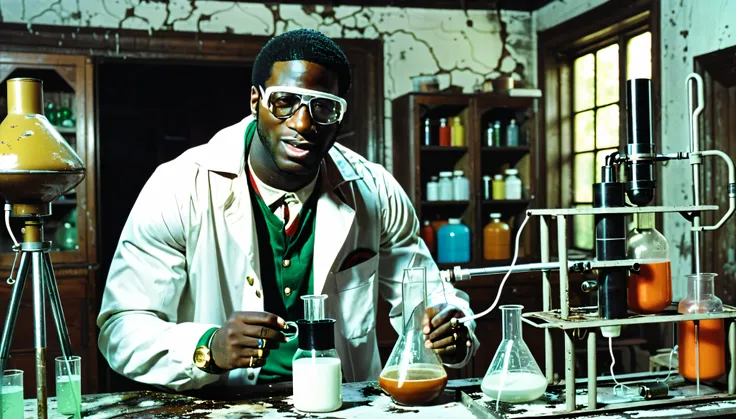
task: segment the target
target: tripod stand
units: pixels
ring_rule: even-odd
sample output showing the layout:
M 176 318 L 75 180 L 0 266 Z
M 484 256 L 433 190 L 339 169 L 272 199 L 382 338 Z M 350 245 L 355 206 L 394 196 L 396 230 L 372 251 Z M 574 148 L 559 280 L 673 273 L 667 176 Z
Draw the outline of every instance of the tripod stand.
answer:
M 47 418 L 46 342 L 45 307 L 45 293 L 49 298 L 50 304 L 60 343 L 63 356 L 67 359 L 72 355 L 72 349 L 49 251 L 51 246 L 51 242 L 44 242 L 43 218 L 37 214 L 24 219 L 23 236 L 23 241 L 13 248 L 16 252 L 16 261 L 20 253 L 20 260 L 0 340 L 0 371 L 4 371 L 9 355 L 12 338 L 29 269 L 32 273 L 34 318 L 34 339 L 36 372 L 37 418 Z M 13 271 L 11 267 L 11 278 L 7 281 L 11 284 Z

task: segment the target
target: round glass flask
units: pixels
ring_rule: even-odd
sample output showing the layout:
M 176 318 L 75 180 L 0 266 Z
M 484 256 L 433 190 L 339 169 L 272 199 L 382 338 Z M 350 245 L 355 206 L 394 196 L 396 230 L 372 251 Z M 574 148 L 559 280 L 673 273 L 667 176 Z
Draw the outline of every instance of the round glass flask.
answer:
M 641 264 L 639 273 L 631 273 L 628 279 L 628 308 L 635 312 L 643 314 L 651 314 L 660 312 L 668 307 L 672 301 L 672 283 L 668 243 L 666 239 L 655 227 L 654 213 L 638 213 L 637 218 L 637 227 L 631 232 L 627 241 L 627 257 L 631 259 L 648 259 L 652 262 Z

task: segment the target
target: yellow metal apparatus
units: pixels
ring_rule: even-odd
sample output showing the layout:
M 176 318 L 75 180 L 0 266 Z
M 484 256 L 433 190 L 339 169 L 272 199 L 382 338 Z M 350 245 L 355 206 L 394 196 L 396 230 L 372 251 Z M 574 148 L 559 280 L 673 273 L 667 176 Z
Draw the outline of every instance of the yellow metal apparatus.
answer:
M 15 78 L 7 81 L 8 91 L 8 114 L 0 125 L 0 193 L 9 203 L 13 204 L 12 216 L 40 216 L 49 215 L 51 211 L 49 203 L 70 190 L 82 181 L 85 175 L 85 168 L 81 159 L 46 118 L 42 112 L 43 103 L 42 80 L 29 78 Z

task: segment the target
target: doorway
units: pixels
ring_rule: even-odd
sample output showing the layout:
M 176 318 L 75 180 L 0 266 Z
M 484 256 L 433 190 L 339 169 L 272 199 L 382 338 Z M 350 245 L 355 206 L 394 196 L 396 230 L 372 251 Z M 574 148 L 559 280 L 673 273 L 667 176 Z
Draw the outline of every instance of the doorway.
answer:
M 177 157 L 189 148 L 206 143 L 221 129 L 236 123 L 250 114 L 249 102 L 251 83 L 251 65 L 232 63 L 183 62 L 107 59 L 101 59 L 97 67 L 97 89 L 99 149 L 99 201 L 100 215 L 98 226 L 101 239 L 99 253 L 101 285 L 98 289 L 100 303 L 106 277 L 123 227 L 142 188 L 158 166 Z M 121 391 L 141 387 L 111 371 L 101 356 L 100 371 L 110 371 L 107 377 L 107 391 Z

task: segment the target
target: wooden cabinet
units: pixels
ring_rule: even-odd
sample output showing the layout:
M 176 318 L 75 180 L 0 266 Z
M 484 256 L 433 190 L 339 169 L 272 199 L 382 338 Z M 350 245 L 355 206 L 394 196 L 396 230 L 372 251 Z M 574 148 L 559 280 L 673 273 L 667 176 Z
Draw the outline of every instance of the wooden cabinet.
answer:
M 538 160 L 539 152 L 534 133 L 534 99 L 509 97 L 497 94 L 439 94 L 411 93 L 395 99 L 392 105 L 394 175 L 406 191 L 414 205 L 420 222 L 460 218 L 471 230 L 471 261 L 460 266 L 473 267 L 510 264 L 510 260 L 485 261 L 483 257 L 483 228 L 490 220 L 489 214 L 497 211 L 512 228 L 512 241 L 525 215 L 525 209 L 544 205 L 537 197 Z M 448 375 L 452 378 L 483 377 L 501 340 L 500 310 L 496 310 L 476 321 L 476 334 L 482 346 L 467 366 L 458 370 L 449 370 Z M 538 311 L 542 309 L 541 292 L 541 274 L 514 274 L 506 283 L 498 304 L 522 304 L 525 311 Z M 468 201 L 427 201 L 426 196 L 426 183 L 440 171 L 462 170 L 470 182 L 470 196 Z M 487 199 L 484 195 L 483 176 L 501 174 L 508 168 L 518 169 L 523 188 L 522 199 Z M 469 295 L 472 309 L 477 313 L 486 309 L 496 297 L 502 277 L 492 276 L 456 284 Z M 460 117 L 465 133 L 465 142 L 463 146 L 450 147 L 438 145 L 438 128 L 440 118 L 446 118 L 449 126 L 452 117 Z M 522 236 L 518 264 L 538 260 L 538 243 L 531 238 L 538 237 L 535 219 L 529 219 Z M 388 356 L 395 341 L 395 334 L 388 323 L 380 320 L 388 314 L 388 304 L 381 304 L 379 308 L 378 337 L 382 359 Z M 539 329 L 524 327 L 524 337 L 540 364 L 544 361 L 544 333 Z M 501 146 L 488 146 L 486 135 L 488 125 L 500 120 Z M 506 128 L 512 118 L 519 127 L 519 145 L 506 146 Z M 430 119 L 430 146 L 424 142 L 425 119 Z M 457 264 L 439 264 L 442 270 Z
M 43 80 L 45 114 L 66 140 L 75 150 L 86 166 L 86 178 L 71 191 L 52 204 L 52 214 L 44 218 L 45 240 L 52 242 L 51 258 L 54 266 L 57 283 L 74 354 L 82 356 L 82 392 L 94 394 L 97 390 L 96 300 L 95 273 L 97 260 L 95 180 L 96 176 L 93 103 L 93 77 L 91 60 L 84 56 L 10 52 L 0 50 L 0 119 L 7 115 L 7 79 L 19 77 L 31 77 Z M 32 291 L 30 271 L 15 328 L 8 368 L 24 369 L 25 397 L 35 397 L 35 360 Z M 58 336 L 49 305 L 46 297 L 46 317 L 48 393 L 54 396 L 54 358 L 61 355 Z M 4 225 L 0 230 L 0 278 L 8 278 L 15 257 L 10 236 Z M 12 287 L 3 281 L 0 285 L 0 312 L 4 322 Z M 19 220 L 12 218 L 10 224 L 16 238 L 22 237 Z
M 496 94 L 439 94 L 411 93 L 395 99 L 392 105 L 394 174 L 413 202 L 420 221 L 434 221 L 458 218 L 471 229 L 471 261 L 464 266 L 482 266 L 492 264 L 508 264 L 511 260 L 487 261 L 483 260 L 483 227 L 490 221 L 489 214 L 497 211 L 512 228 L 512 241 L 524 217 L 525 209 L 538 206 L 536 187 L 538 170 L 535 166 L 538 154 L 534 133 L 534 99 L 509 97 Z M 426 199 L 426 183 L 441 171 L 462 170 L 470 182 L 470 198 L 466 201 L 430 201 Z M 503 175 L 508 168 L 518 169 L 522 184 L 522 199 L 487 199 L 484 194 L 483 175 Z M 446 118 L 449 126 L 453 117 L 461 118 L 465 134 L 465 145 L 451 147 L 437 145 L 439 119 Z M 536 224 L 531 218 L 521 239 L 520 261 L 533 260 L 538 244 L 531 239 Z M 486 131 L 489 123 L 501 121 L 501 147 L 486 146 Z M 506 146 L 506 129 L 513 118 L 519 128 L 520 146 Z M 430 120 L 430 146 L 424 140 L 426 119 Z

